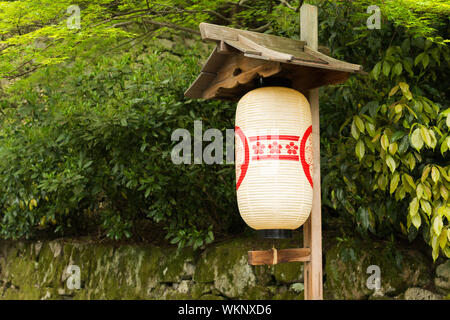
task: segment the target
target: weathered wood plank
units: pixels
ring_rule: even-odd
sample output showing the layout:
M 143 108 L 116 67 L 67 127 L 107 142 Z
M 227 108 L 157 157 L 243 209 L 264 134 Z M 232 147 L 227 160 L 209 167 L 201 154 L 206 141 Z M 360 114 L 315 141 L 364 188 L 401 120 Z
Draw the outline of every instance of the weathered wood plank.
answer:
M 216 73 L 219 66 L 223 66 L 225 62 L 229 59 L 228 55 L 219 54 L 218 52 L 218 48 L 216 47 L 206 61 L 201 71 L 203 72 Z
M 224 40 L 225 43 L 237 49 L 245 54 L 260 56 L 261 54 L 262 53 L 252 48 L 247 46 L 239 41 L 229 40 Z
M 311 107 L 312 119 L 313 160 L 313 196 L 312 211 L 310 216 L 304 225 L 304 246 L 311 248 L 311 260 L 305 263 L 304 273 L 305 279 L 305 300 L 319 300 L 323 299 L 322 250 L 321 204 L 320 167 L 320 135 L 319 112 L 319 93 L 318 89 L 309 90 L 308 99 Z M 309 4 L 303 4 L 300 10 L 301 33 L 301 39 L 306 41 L 307 45 L 313 50 L 318 50 L 318 16 L 317 7 Z
M 189 98 L 198 98 L 202 97 L 204 88 L 206 87 L 215 79 L 216 75 L 215 73 L 201 72 L 194 82 L 191 85 L 185 92 L 184 95 Z
M 201 35 L 203 40 L 217 41 L 226 40 L 233 40 L 238 41 L 238 34 L 249 37 L 254 37 L 259 40 L 264 42 L 263 45 L 269 45 L 273 47 L 283 48 L 289 50 L 302 50 L 303 46 L 305 43 L 304 41 L 293 39 L 287 38 L 245 30 L 236 29 L 212 24 L 202 22 L 199 26 Z
M 289 61 L 293 59 L 294 57 L 293 55 L 284 53 L 279 51 L 273 50 L 265 46 L 259 44 L 244 36 L 240 35 L 238 35 L 239 42 L 246 46 L 251 48 L 258 52 L 259 52 L 263 55 L 272 59 L 282 60 Z
M 311 253 L 309 248 L 301 248 L 285 249 L 279 250 L 272 248 L 274 249 L 255 251 L 248 251 L 248 263 L 251 265 L 273 265 L 281 263 L 294 262 L 304 262 L 310 260 L 310 253 Z
M 236 68 L 235 71 L 240 70 L 240 73 L 233 75 L 234 71 L 229 70 L 223 74 L 219 72 L 216 78 L 211 86 L 205 90 L 203 94 L 203 98 L 206 99 L 216 97 L 218 92 L 219 88 L 233 88 L 241 84 L 245 84 L 251 81 L 257 76 L 268 77 L 277 73 L 281 71 L 280 63 L 270 61 L 254 67 L 248 71 L 244 68 Z
M 321 213 L 321 188 L 320 165 L 320 135 L 319 112 L 319 89 L 311 89 L 309 93 L 308 99 L 311 105 L 312 121 L 313 160 L 313 174 L 312 178 L 313 182 L 313 199 L 312 210 L 310 218 L 310 233 L 311 261 L 309 262 L 310 270 L 310 277 L 311 283 L 309 293 L 309 299 L 314 300 L 319 300 L 323 299 L 323 295 L 322 291 L 323 285 L 322 256 L 322 236 Z
M 306 53 L 321 59 L 325 61 L 329 64 L 332 65 L 334 70 L 352 72 L 358 72 L 362 71 L 362 66 L 335 59 L 309 47 L 310 46 L 304 46 L 304 49 L 305 53 Z

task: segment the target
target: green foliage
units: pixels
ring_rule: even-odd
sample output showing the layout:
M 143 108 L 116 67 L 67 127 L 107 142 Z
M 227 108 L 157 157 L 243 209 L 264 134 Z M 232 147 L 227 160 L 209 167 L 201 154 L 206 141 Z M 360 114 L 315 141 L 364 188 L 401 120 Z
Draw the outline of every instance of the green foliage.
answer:
M 13 78 L 23 76 L 43 66 L 54 65 L 84 54 L 88 51 L 95 52 L 91 47 L 97 44 L 94 40 L 100 38 L 115 43 L 116 39 L 124 40 L 121 46 L 129 42 L 129 37 L 142 41 L 151 36 L 163 35 L 167 33 L 167 28 L 173 28 L 198 34 L 198 24 L 203 20 L 245 28 L 255 28 L 259 31 L 266 31 L 275 17 L 274 4 L 263 0 L 255 0 L 249 5 L 223 0 L 182 1 L 178 0 L 162 1 L 155 0 L 127 1 L 99 0 L 91 1 L 82 0 L 76 2 L 80 9 L 81 29 L 69 29 L 68 24 L 71 14 L 66 11 L 74 2 L 65 0 L 23 0 L 19 1 L 0 1 L 0 77 Z
M 356 224 L 359 231 L 363 233 L 370 232 L 377 235 L 387 237 L 394 232 L 413 240 L 421 229 L 425 241 L 431 245 L 433 259 L 437 258 L 440 251 L 446 256 L 450 257 L 448 238 L 450 207 L 448 200 L 448 191 L 450 187 L 449 141 L 449 103 L 447 78 L 449 73 L 450 51 L 444 40 L 449 35 L 439 29 L 446 23 L 444 13 L 448 11 L 447 3 L 441 13 L 429 12 L 436 19 L 425 28 L 419 28 L 422 23 L 413 19 L 407 24 L 400 26 L 399 22 L 415 12 L 406 13 L 402 7 L 391 2 L 381 7 L 384 19 L 381 30 L 364 30 L 351 34 L 343 22 L 345 17 L 339 16 L 325 19 L 322 24 L 332 20 L 322 36 L 332 42 L 334 52 L 342 52 L 346 60 L 363 64 L 370 76 L 350 79 L 345 85 L 327 89 L 321 103 L 323 122 L 327 124 L 323 138 L 326 156 L 324 170 L 326 174 L 324 178 L 325 203 L 347 214 Z M 353 4 L 345 7 L 351 12 L 359 8 Z M 335 127 L 330 119 L 341 119 Z M 332 34 L 327 38 L 327 31 Z M 394 5 L 398 10 L 394 12 Z
M 234 167 L 214 165 L 175 165 L 171 162 L 170 153 L 172 147 L 171 134 L 175 128 L 185 128 L 193 132 L 193 121 L 200 118 L 205 126 L 224 129 L 232 127 L 234 108 L 225 103 L 185 100 L 183 93 L 197 71 L 198 57 L 186 55 L 181 59 L 153 48 L 149 53 L 146 47 L 139 46 L 129 52 L 118 55 L 101 57 L 88 67 L 84 59 L 78 59 L 72 66 L 62 68 L 50 67 L 15 85 L 9 93 L 10 99 L 2 101 L 4 116 L 0 136 L 0 178 L 2 182 L 0 189 L 0 236 L 14 238 L 33 235 L 37 228 L 48 227 L 63 235 L 71 231 L 83 232 L 88 221 L 96 221 L 111 238 L 118 239 L 131 236 L 135 226 L 144 218 L 161 223 L 172 243 L 198 247 L 213 240 L 212 226 L 217 231 L 227 230 L 231 221 L 237 218 L 233 183 L 224 183 L 234 179 Z
M 183 93 L 199 71 L 200 62 L 208 54 L 199 47 L 185 46 L 188 41 L 199 42 L 198 38 L 178 37 L 174 48 L 159 47 L 148 38 L 174 39 L 174 32 L 197 33 L 197 23 L 204 21 L 297 38 L 299 22 L 298 6 L 304 1 L 237 1 L 215 0 L 189 1 L 78 1 L 82 11 L 81 30 L 66 29 L 67 8 L 72 2 L 25 1 L 0 1 L 0 77 L 10 79 L 32 74 L 14 84 L 0 99 L 1 112 L 0 147 L 0 236 L 5 237 L 33 236 L 38 229 L 51 229 L 60 234 L 87 232 L 86 224 L 100 225 L 108 236 L 115 239 L 131 236 L 144 219 L 159 223 L 172 243 L 197 247 L 212 241 L 215 233 L 230 232 L 243 226 L 236 209 L 233 166 L 174 165 L 170 162 L 171 132 L 176 128 L 186 128 L 193 132 L 193 120 L 201 119 L 206 126 L 222 129 L 233 128 L 234 106 L 226 103 L 185 100 Z M 370 75 L 351 77 L 345 84 L 324 88 L 321 93 L 322 194 L 326 209 L 324 218 L 337 214 L 353 223 L 361 233 L 391 239 L 393 235 L 414 240 L 420 232 L 431 248 L 433 258 L 450 255 L 449 201 L 450 151 L 448 82 L 450 53 L 447 45 L 450 7 L 447 1 L 319 1 L 309 1 L 319 6 L 319 29 L 320 43 L 329 47 L 334 57 L 363 65 Z M 380 5 L 382 17 L 380 30 L 369 30 L 366 25 L 368 5 Z

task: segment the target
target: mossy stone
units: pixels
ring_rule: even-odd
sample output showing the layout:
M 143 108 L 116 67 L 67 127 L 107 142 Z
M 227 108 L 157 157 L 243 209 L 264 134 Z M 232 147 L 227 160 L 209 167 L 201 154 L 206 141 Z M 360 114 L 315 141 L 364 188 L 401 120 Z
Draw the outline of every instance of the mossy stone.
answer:
M 223 297 L 218 295 L 208 294 L 206 294 L 202 296 L 198 299 L 201 300 L 227 300 Z
M 326 277 L 326 281 L 324 285 L 324 297 L 330 299 L 367 299 L 374 291 L 368 288 L 366 284 L 368 278 L 371 274 L 367 274 L 367 268 L 371 265 L 379 266 L 381 273 L 381 291 L 386 295 L 392 296 L 397 295 L 411 286 L 424 286 L 430 283 L 431 279 L 430 269 L 424 256 L 417 251 L 405 250 L 400 250 L 394 247 L 386 245 L 386 243 L 374 241 L 364 241 L 354 239 L 336 244 L 327 251 L 325 269 Z
M 273 273 L 275 278 L 277 282 L 284 284 L 289 284 L 297 282 L 303 282 L 304 274 L 304 268 L 303 270 L 304 263 L 298 262 L 294 262 L 290 263 L 286 263 L 275 265 L 273 268 Z
M 192 272 L 188 269 L 187 265 L 191 263 L 195 260 L 195 256 L 192 248 L 186 248 L 179 250 L 172 248 L 168 249 L 165 249 L 163 253 L 159 270 L 159 281 L 171 283 L 180 281 L 184 278 L 193 276 Z
M 256 285 L 256 278 L 251 267 L 248 264 L 247 258 L 248 245 L 238 240 L 232 240 L 207 249 L 203 253 L 199 258 L 196 271 L 193 278 L 197 282 L 214 282 L 214 287 L 224 295 L 231 298 L 235 298 L 244 294 L 246 288 Z

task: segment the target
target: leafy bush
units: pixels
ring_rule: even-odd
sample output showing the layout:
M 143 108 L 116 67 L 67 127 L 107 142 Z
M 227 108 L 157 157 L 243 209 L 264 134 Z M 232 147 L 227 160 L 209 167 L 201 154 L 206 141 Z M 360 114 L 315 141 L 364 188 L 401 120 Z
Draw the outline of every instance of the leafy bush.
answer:
M 323 179 L 324 202 L 335 208 L 345 217 L 352 219 L 361 233 L 369 232 L 385 238 L 397 233 L 413 240 L 421 229 L 424 240 L 431 245 L 433 259 L 437 258 L 440 250 L 450 258 L 450 208 L 447 195 L 450 189 L 449 138 L 450 113 L 448 87 L 450 52 L 443 37 L 448 38 L 445 27 L 445 15 L 436 13 L 435 19 L 427 29 L 418 27 L 425 19 L 415 23 L 413 18 L 405 27 L 399 26 L 398 21 L 383 21 L 381 30 L 362 29 L 356 34 L 352 34 L 348 27 L 348 18 L 357 7 L 351 5 L 336 9 L 341 15 L 323 18 L 324 31 L 321 36 L 333 49 L 347 60 L 363 64 L 366 70 L 371 71 L 369 76 L 351 78 L 342 86 L 327 88 L 321 96 L 324 156 L 323 161 L 325 175 Z M 395 11 L 397 20 L 407 19 L 410 12 Z M 383 10 L 384 17 L 390 17 L 392 6 Z
M 193 121 L 200 118 L 205 126 L 224 129 L 233 127 L 234 107 L 225 103 L 186 100 L 183 95 L 198 69 L 198 56 L 185 55 L 181 58 L 156 51 L 146 53 L 147 49 L 141 46 L 129 52 L 102 58 L 91 67 L 81 59 L 70 67 L 48 68 L 14 87 L 9 100 L 5 100 L 7 116 L 3 118 L 0 153 L 0 206 L 1 218 L 0 233 L 2 237 L 19 237 L 32 235 L 36 225 L 52 228 L 61 235 L 71 231 L 81 233 L 89 220 L 98 221 L 109 236 L 116 239 L 130 236 L 136 223 L 144 218 L 163 223 L 172 242 L 197 247 L 213 239 L 212 227 L 219 232 L 227 229 L 237 215 L 227 214 L 237 211 L 233 185 L 234 167 L 217 165 L 175 165 L 171 162 L 170 153 L 172 147 L 171 134 L 177 128 L 185 128 L 193 132 Z
M 233 128 L 234 106 L 226 103 L 185 100 L 183 93 L 200 69 L 199 60 L 206 56 L 206 51 L 187 46 L 178 38 L 173 48 L 156 50 L 153 43 L 149 54 L 146 41 L 149 36 L 169 37 L 166 27 L 192 32 L 200 21 L 209 21 L 298 39 L 299 14 L 296 10 L 303 1 L 264 1 L 258 0 L 233 2 L 220 0 L 150 2 L 92 1 L 79 3 L 87 15 L 83 32 L 66 30 L 59 16 L 69 1 L 52 6 L 52 2 L 45 1 L 52 10 L 33 4 L 36 11 L 22 15 L 21 7 L 35 1 L 0 2 L 0 24 L 2 31 L 0 76 L 7 77 L 31 73 L 35 67 L 45 67 L 27 79 L 18 81 L 1 100 L 0 159 L 0 237 L 32 236 L 40 228 L 53 229 L 59 234 L 88 232 L 88 226 L 100 224 L 107 235 L 116 239 L 132 236 L 143 221 L 149 220 L 160 223 L 173 243 L 197 247 L 213 239 L 214 233 L 242 230 L 235 199 L 233 166 L 211 165 L 174 165 L 170 162 L 171 132 L 177 128 L 187 128 L 192 132 L 194 119 L 202 119 L 204 127 Z M 413 241 L 419 233 L 431 247 L 434 260 L 442 253 L 449 258 L 450 231 L 449 222 L 449 99 L 448 92 L 449 60 L 448 35 L 450 6 L 444 1 L 318 1 L 320 43 L 329 46 L 334 57 L 362 65 L 371 73 L 366 76 L 354 76 L 341 85 L 321 89 L 322 194 L 325 220 L 334 215 L 353 223 L 359 232 L 385 238 L 401 236 Z M 366 25 L 369 5 L 379 5 L 382 13 L 381 29 L 369 30 Z M 146 45 L 137 45 L 129 53 L 123 50 L 129 40 L 118 45 L 115 38 L 134 36 Z M 53 45 L 43 49 L 33 43 L 42 40 Z M 42 26 L 35 24 L 35 12 L 42 16 Z M 100 48 L 103 58 L 93 58 Z M 105 48 L 116 51 L 104 56 Z

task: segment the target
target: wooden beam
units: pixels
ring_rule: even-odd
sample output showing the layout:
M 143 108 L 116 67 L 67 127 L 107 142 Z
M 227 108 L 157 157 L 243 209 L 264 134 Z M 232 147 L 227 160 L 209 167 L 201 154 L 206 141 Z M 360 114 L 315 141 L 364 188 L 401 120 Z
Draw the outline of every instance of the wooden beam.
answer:
M 304 274 L 305 284 L 305 300 L 319 300 L 323 299 L 322 249 L 321 205 L 320 165 L 320 133 L 319 110 L 319 93 L 318 89 L 311 89 L 308 94 L 308 99 L 311 107 L 312 119 L 313 160 L 313 199 L 311 215 L 304 225 L 304 247 L 309 247 L 311 250 L 311 260 L 305 263 Z M 318 18 L 317 7 L 304 3 L 300 10 L 301 33 L 301 40 L 306 41 L 307 46 L 316 52 L 318 49 Z
M 279 263 L 296 262 L 302 262 L 309 261 L 311 252 L 309 248 L 304 248 L 286 249 L 278 250 L 274 248 L 273 249 L 258 251 L 248 251 L 248 263 L 251 265 L 274 265 Z
M 230 46 L 224 41 L 220 41 L 217 45 L 217 52 L 221 54 L 231 54 L 236 53 L 236 50 Z
M 230 89 L 242 84 L 245 84 L 249 82 L 257 76 L 267 77 L 275 74 L 281 71 L 279 63 L 269 61 L 268 63 L 262 64 L 244 72 L 240 72 L 240 73 L 236 75 L 230 74 L 227 76 L 221 76 L 218 74 L 213 83 L 210 87 L 203 92 L 203 98 L 206 99 L 214 98 L 220 88 Z M 235 70 L 241 70 L 240 68 Z
M 317 50 L 315 50 L 308 46 L 304 46 L 304 52 L 313 56 L 317 58 L 325 61 L 331 65 L 333 66 L 333 70 L 339 71 L 352 72 L 361 72 L 362 70 L 362 66 L 335 59 L 327 55 L 322 53 L 316 49 Z
M 246 46 L 239 41 L 229 40 L 224 40 L 225 43 L 237 49 L 245 54 L 249 54 L 258 56 L 262 55 L 260 54 L 262 53 L 247 46 Z
M 303 4 L 300 10 L 300 39 L 306 42 L 306 45 L 314 50 L 318 50 L 318 16 L 317 7 L 313 5 L 307 4 Z
M 289 38 L 285 38 L 277 36 L 245 30 L 216 25 L 202 22 L 199 26 L 202 39 L 209 41 L 231 40 L 238 41 L 238 35 L 242 35 L 251 39 L 263 45 L 274 49 L 279 48 L 298 51 L 303 51 L 303 46 L 306 42 Z
M 246 46 L 251 48 L 260 53 L 272 59 L 288 61 L 292 60 L 295 56 L 278 51 L 270 49 L 259 44 L 242 35 L 238 35 L 239 42 Z
M 206 99 L 215 98 L 220 88 L 229 89 L 248 83 L 257 76 L 267 77 L 278 73 L 282 70 L 279 62 L 271 61 L 267 61 L 259 59 L 253 59 L 246 57 L 242 54 L 237 55 L 233 55 L 220 67 L 216 67 L 217 71 L 216 76 L 207 86 L 202 93 L 202 98 Z

